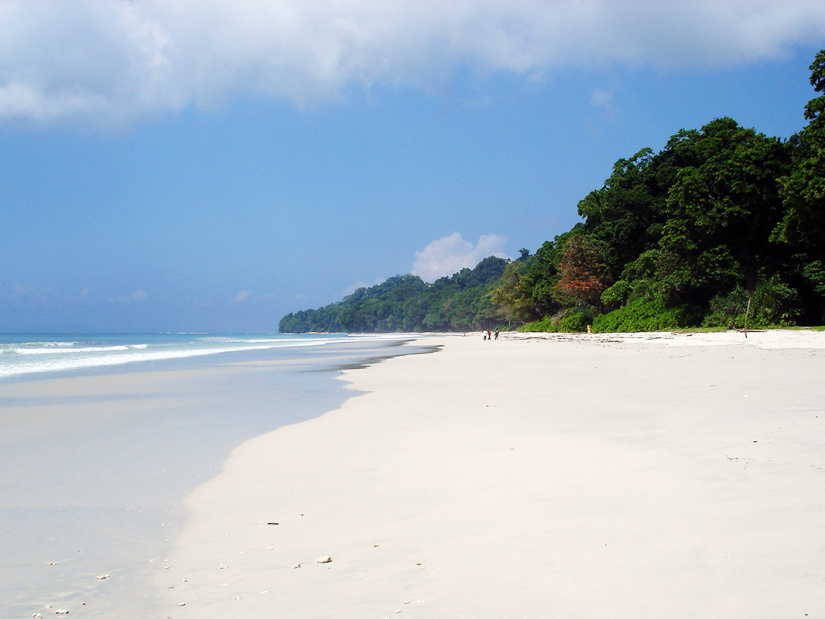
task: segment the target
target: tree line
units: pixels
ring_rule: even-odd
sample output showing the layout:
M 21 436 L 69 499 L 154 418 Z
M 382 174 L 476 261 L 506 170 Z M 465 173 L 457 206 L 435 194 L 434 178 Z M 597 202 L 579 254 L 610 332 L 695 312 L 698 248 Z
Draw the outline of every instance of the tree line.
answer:
M 380 284 L 366 288 L 360 288 L 340 301 L 314 310 L 304 310 L 289 314 L 281 319 L 278 327 L 281 332 L 299 333 L 312 332 L 409 332 L 432 331 L 466 331 L 492 328 L 505 319 L 503 310 L 492 303 L 489 292 L 499 283 L 508 261 L 498 257 L 488 257 L 472 269 L 466 268 L 451 276 L 441 278 L 428 285 L 419 276 L 401 275 L 392 277 Z
M 490 257 L 475 267 L 429 285 L 412 275 L 396 276 L 377 286 L 357 291 L 340 303 L 283 317 L 281 331 L 393 331 L 482 329 L 497 325 L 520 324 L 525 330 L 574 331 L 633 331 L 696 327 L 742 327 L 746 319 L 754 327 L 824 324 L 825 320 L 825 94 L 818 95 L 804 107 L 805 128 L 788 139 L 767 136 L 728 118 L 717 118 L 700 129 L 678 131 L 658 153 L 647 147 L 616 163 L 602 187 L 592 191 L 577 204 L 582 221 L 531 254 L 526 248 L 514 262 Z M 816 93 L 825 93 L 825 50 L 819 52 L 811 65 L 811 83 Z

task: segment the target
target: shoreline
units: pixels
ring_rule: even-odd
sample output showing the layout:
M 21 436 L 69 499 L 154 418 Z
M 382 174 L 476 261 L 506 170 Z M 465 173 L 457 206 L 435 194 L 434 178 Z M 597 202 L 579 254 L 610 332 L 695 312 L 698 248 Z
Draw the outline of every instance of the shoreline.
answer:
M 364 369 L 344 370 L 342 378 L 358 395 L 320 417 L 254 438 L 234 450 L 221 473 L 186 499 L 191 516 L 154 582 L 164 617 L 366 617 L 409 616 L 736 617 L 823 616 L 825 577 L 822 567 L 825 457 L 825 388 L 820 386 L 825 364 L 825 332 L 782 332 L 740 334 L 611 334 L 607 336 L 507 336 L 491 343 L 474 336 L 441 336 L 415 342 L 442 348 L 437 354 L 394 357 Z
M 414 342 L 406 352 L 393 349 L 384 341 L 347 340 L 329 345 L 230 353 L 187 359 L 175 359 L 24 376 L 0 383 L 0 491 L 0 535 L 4 559 L 0 589 L 0 616 L 48 615 L 62 609 L 82 618 L 155 617 L 159 613 L 149 582 L 187 518 L 183 499 L 200 485 L 217 475 L 232 449 L 257 435 L 322 414 L 351 395 L 336 378 L 338 366 L 417 351 Z

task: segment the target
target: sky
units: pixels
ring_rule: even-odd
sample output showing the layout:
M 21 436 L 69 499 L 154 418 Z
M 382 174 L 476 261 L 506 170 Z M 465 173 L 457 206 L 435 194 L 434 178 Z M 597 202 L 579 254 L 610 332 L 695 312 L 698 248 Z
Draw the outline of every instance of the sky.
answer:
M 428 281 L 474 265 L 486 256 L 517 257 L 522 247 L 532 251 L 578 223 L 577 202 L 604 183 L 614 162 L 649 147 L 659 152 L 672 134 L 727 116 L 760 132 L 785 139 L 804 127 L 803 105 L 816 95 L 809 82 L 809 64 L 825 43 L 825 4 L 820 0 L 575 0 L 130 0 L 2 0 L 0 12 L 0 332 L 274 332 L 285 313 L 325 305 L 396 274 L 414 273 Z

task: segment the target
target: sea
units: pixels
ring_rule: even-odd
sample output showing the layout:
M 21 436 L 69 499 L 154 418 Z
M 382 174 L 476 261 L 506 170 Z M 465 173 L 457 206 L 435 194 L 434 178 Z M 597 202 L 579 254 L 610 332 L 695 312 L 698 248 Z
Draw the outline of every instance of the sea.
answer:
M 356 342 L 397 341 L 398 336 L 321 334 L 299 335 L 210 335 L 206 334 L 72 335 L 23 335 L 0 335 L 0 380 L 31 375 L 53 374 L 88 369 L 182 359 L 258 351 L 281 351 L 285 353 L 308 347 L 328 347 Z
M 332 411 L 355 393 L 337 378 L 342 368 L 357 368 L 398 355 L 430 352 L 409 335 L 252 335 L 174 334 L 0 335 L 0 618 L 51 616 L 65 612 L 76 618 L 155 617 L 158 592 L 152 589 L 152 575 L 164 568 L 165 555 L 186 521 L 185 496 L 217 474 L 234 448 L 252 437 Z

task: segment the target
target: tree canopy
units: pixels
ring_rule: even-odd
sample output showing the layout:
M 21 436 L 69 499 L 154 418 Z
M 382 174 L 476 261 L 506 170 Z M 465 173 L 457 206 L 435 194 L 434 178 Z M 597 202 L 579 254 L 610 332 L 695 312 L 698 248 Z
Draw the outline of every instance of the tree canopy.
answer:
M 373 331 L 468 330 L 512 323 L 525 323 L 524 329 L 610 331 L 664 329 L 694 326 L 741 327 L 747 310 L 751 326 L 825 323 L 825 49 L 812 62 L 810 83 L 819 94 L 804 107 L 805 127 L 787 139 L 769 137 L 730 118 L 717 118 L 699 129 L 678 130 L 659 153 L 648 147 L 616 162 L 602 187 L 592 191 L 577 204 L 582 221 L 544 244 L 533 255 L 525 248 L 514 262 L 489 257 L 477 266 L 428 284 L 411 275 L 397 276 L 371 288 L 358 290 L 338 304 L 288 315 L 281 320 L 281 331 Z
M 555 329 L 566 323 L 579 328 L 585 322 L 597 330 L 610 330 L 732 325 L 743 319 L 748 299 L 753 299 L 755 324 L 820 323 L 823 319 L 825 283 L 822 279 L 821 240 L 816 237 L 815 218 L 825 211 L 806 199 L 793 217 L 806 218 L 805 234 L 791 235 L 790 196 L 785 188 L 801 173 L 797 167 L 810 149 L 810 138 L 781 140 L 738 125 L 732 118 L 719 118 L 696 130 L 682 130 L 673 135 L 659 154 L 646 147 L 628 159 L 619 160 L 603 186 L 587 195 L 578 205 L 583 222 L 545 247 L 544 260 L 535 256 L 493 292 L 493 298 L 516 309 L 528 306 L 537 288 L 548 291 L 557 305 L 534 322 L 532 328 Z M 806 178 L 810 186 L 822 179 Z
M 339 302 L 314 310 L 300 311 L 281 318 L 279 326 L 281 332 L 303 333 L 308 332 L 409 332 L 432 331 L 466 331 L 493 327 L 505 320 L 503 310 L 491 302 L 488 292 L 500 279 L 509 261 L 496 257 L 490 257 L 483 260 L 473 269 L 466 268 L 451 276 L 441 278 L 429 285 L 414 275 L 401 275 L 392 277 L 380 284 L 367 288 L 360 288 Z

